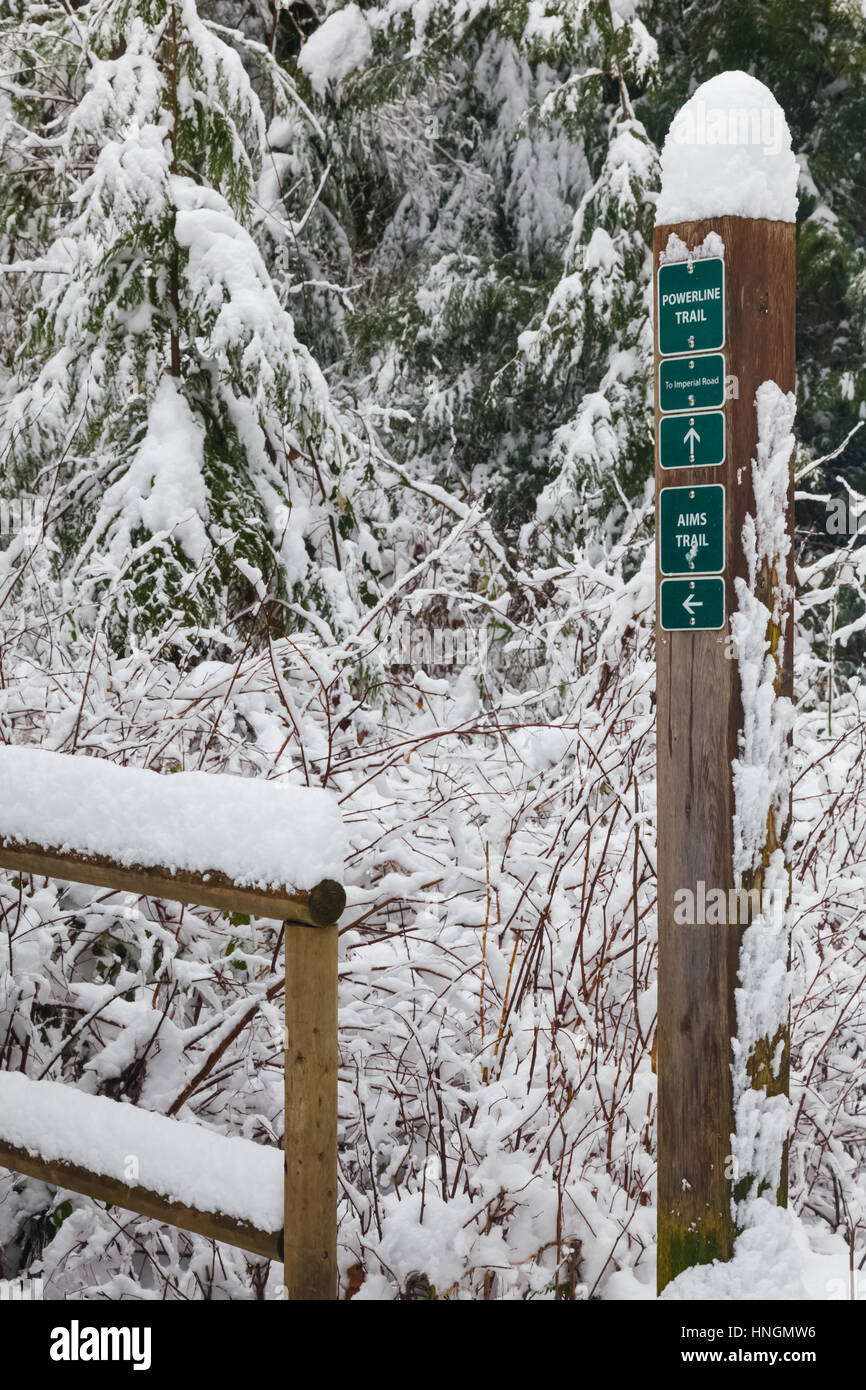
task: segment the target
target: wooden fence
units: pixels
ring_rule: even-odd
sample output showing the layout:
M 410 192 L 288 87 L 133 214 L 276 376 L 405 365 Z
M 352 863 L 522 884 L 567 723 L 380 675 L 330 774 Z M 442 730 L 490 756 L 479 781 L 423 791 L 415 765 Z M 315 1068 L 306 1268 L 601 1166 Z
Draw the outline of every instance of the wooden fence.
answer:
M 289 887 L 271 892 L 239 886 L 225 875 L 214 871 L 203 874 L 142 866 L 123 866 L 103 856 L 63 853 L 32 843 L 18 843 L 0 839 L 0 866 L 12 870 L 209 907 L 282 919 L 285 925 L 285 1157 L 284 1226 L 281 1232 L 260 1230 L 233 1214 L 199 1210 L 144 1187 L 59 1159 L 46 1158 L 7 1141 L 0 1125 L 0 1163 L 10 1169 L 269 1258 L 284 1260 L 286 1295 L 291 1300 L 329 1300 L 337 1297 L 337 921 L 345 905 L 345 891 L 340 883 L 325 879 L 307 892 Z

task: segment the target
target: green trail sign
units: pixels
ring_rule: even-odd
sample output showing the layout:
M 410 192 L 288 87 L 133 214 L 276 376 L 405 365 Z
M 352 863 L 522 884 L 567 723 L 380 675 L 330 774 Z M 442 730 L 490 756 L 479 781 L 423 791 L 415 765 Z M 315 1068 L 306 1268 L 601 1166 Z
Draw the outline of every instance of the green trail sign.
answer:
M 725 458 L 725 420 L 723 412 L 718 411 L 689 415 L 664 417 L 660 420 L 659 441 L 659 461 L 662 469 L 716 466 L 721 465 Z
M 714 630 L 723 627 L 725 619 L 725 602 L 724 581 L 721 575 L 701 578 L 671 578 L 662 580 L 660 586 L 660 627 L 666 631 L 689 630 Z
M 667 575 L 689 575 L 693 573 L 718 573 L 725 568 L 725 488 L 721 483 L 701 486 L 662 488 L 659 494 L 659 548 L 661 573 Z
M 719 349 L 725 346 L 725 300 L 724 261 L 719 257 L 663 265 L 658 272 L 658 334 L 659 352 L 661 356 Z
M 658 399 L 660 412 L 667 413 L 721 408 L 724 403 L 725 385 L 724 356 L 720 353 L 699 356 L 662 360 L 659 365 L 658 382 Z

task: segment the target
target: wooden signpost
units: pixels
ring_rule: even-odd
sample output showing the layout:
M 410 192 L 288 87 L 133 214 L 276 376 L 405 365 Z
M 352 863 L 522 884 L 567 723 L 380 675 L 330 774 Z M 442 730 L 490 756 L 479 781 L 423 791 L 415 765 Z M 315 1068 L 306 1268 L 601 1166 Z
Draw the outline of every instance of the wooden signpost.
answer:
M 656 431 L 658 836 L 659 1016 L 658 1061 L 658 1290 L 689 1266 L 730 1257 L 736 1233 L 732 1205 L 736 1178 L 731 1159 L 734 1124 L 731 1038 L 736 1034 L 735 992 L 743 925 L 676 924 L 675 899 L 678 890 L 733 889 L 733 763 L 743 720 L 738 665 L 730 638 L 730 614 L 736 606 L 735 578 L 747 579 L 742 525 L 755 510 L 751 471 L 757 443 L 756 390 L 770 379 L 784 391 L 794 390 L 795 243 L 793 223 L 756 218 L 720 217 L 657 227 L 654 234 Z M 665 261 L 672 234 L 695 256 Z M 784 680 L 791 686 L 791 641 L 787 641 Z M 790 488 L 789 526 L 794 513 Z

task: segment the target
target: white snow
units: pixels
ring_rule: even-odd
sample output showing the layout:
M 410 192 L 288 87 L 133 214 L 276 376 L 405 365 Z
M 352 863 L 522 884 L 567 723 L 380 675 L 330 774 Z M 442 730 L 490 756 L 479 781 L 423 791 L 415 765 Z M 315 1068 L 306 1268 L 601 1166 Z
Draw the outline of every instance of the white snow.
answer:
M 767 630 L 771 617 L 784 626 L 790 596 L 785 581 L 787 558 L 791 543 L 786 524 L 790 458 L 794 447 L 793 426 L 796 404 L 792 393 L 785 393 L 771 380 L 759 386 L 755 402 L 758 418 L 757 458 L 751 462 L 757 516 L 746 518 L 742 538 L 750 579 L 735 581 L 738 608 L 731 616 L 731 632 L 736 644 L 744 714 L 740 755 L 734 762 L 734 871 L 736 884 L 761 861 L 768 813 L 787 804 L 789 770 L 787 737 L 793 721 L 791 702 L 776 695 L 777 666 L 768 649 Z M 757 599 L 756 586 L 760 567 L 775 564 L 779 577 L 773 614 Z M 783 640 L 791 641 L 791 634 L 783 634 Z
M 656 225 L 728 215 L 792 222 L 796 219 L 799 166 L 791 148 L 790 134 L 783 111 L 767 87 L 743 71 L 723 72 L 700 86 L 673 119 L 661 155 L 661 188 L 656 213 Z
M 198 564 L 207 550 L 207 538 L 202 517 L 207 513 L 208 501 L 203 474 L 204 430 L 170 376 L 165 376 L 160 383 L 148 416 L 147 431 L 129 469 L 120 480 L 106 490 L 102 505 L 104 513 L 125 513 L 126 523 L 123 531 L 124 545 L 128 552 L 130 531 L 142 525 L 151 533 L 172 532 L 188 556 Z
M 735 579 L 737 610 L 731 614 L 731 633 L 736 644 L 743 713 L 738 755 L 733 761 L 734 819 L 733 882 L 741 887 L 766 858 L 761 885 L 763 911 L 745 931 L 741 945 L 736 996 L 737 1033 L 732 1040 L 735 1129 L 731 1144 L 738 1179 L 752 1179 L 746 1202 L 766 1189 L 775 1190 L 780 1182 L 783 1147 L 790 1128 L 791 1104 L 785 1095 L 772 1096 L 755 1087 L 747 1069 L 750 1056 L 760 1041 L 778 1039 L 788 1021 L 790 996 L 788 896 L 788 871 L 783 848 L 766 855 L 769 822 L 779 834 L 787 816 L 791 782 L 791 753 L 789 738 L 795 717 L 791 700 L 777 693 L 786 644 L 793 639 L 787 628 L 791 595 L 785 578 L 791 541 L 787 526 L 789 483 L 796 401 L 771 380 L 759 386 L 755 400 L 758 428 L 756 458 L 751 462 L 756 514 L 747 516 L 742 536 L 749 580 Z M 757 589 L 762 570 L 776 571 L 772 612 L 758 598 Z M 772 619 L 780 632 L 777 653 L 770 652 L 768 627 Z M 781 1050 L 777 1048 L 773 1067 L 781 1064 Z
M 341 880 L 344 854 L 341 815 L 334 795 L 322 789 L 288 785 L 261 778 L 191 771 L 168 774 L 121 766 L 105 759 L 60 753 L 30 746 L 0 746 L 0 838 L 20 842 L 31 842 L 63 852 L 106 855 L 126 866 L 162 867 L 201 873 L 218 870 L 243 886 L 310 889 L 325 878 Z
M 781 1037 L 789 1016 L 791 984 L 788 960 L 790 935 L 785 919 L 779 925 L 759 916 L 745 931 L 740 949 L 738 977 L 740 982 L 735 992 L 737 1024 L 737 1036 L 732 1039 L 735 1131 L 730 1144 L 737 1178 L 751 1177 L 750 1196 L 757 1196 L 759 1191 L 776 1191 L 780 1183 L 784 1145 L 789 1136 L 792 1114 L 791 1100 L 783 1094 L 768 1095 L 765 1088 L 755 1088 L 747 1066 L 757 1044 L 763 1039 L 778 1040 L 771 1065 L 776 1076 L 782 1061 Z M 788 887 L 788 875 L 781 850 L 775 852 L 764 876 L 764 894 L 784 905 Z
M 296 392 L 309 391 L 309 402 L 327 417 L 329 409 L 328 389 L 319 366 L 296 337 L 292 317 L 280 304 L 264 261 L 251 235 L 236 219 L 229 204 L 217 191 L 196 184 L 187 177 L 176 175 L 169 181 L 176 210 L 175 233 L 178 243 L 189 251 L 182 273 L 185 289 L 195 306 L 200 328 L 198 347 L 203 354 L 219 361 L 233 361 L 253 401 L 265 408 L 284 377 Z
M 748 1226 L 738 1237 L 732 1259 L 728 1262 L 714 1261 L 709 1265 L 700 1265 L 689 1268 L 666 1286 L 659 1298 L 668 1301 L 744 1300 L 803 1301 L 811 1298 L 804 1279 L 806 1260 L 809 1253 L 808 1237 L 794 1214 L 762 1198 L 751 1204 Z
M 270 1232 L 283 1228 L 283 1150 L 263 1146 L 246 1139 L 221 1135 L 185 1121 L 177 1121 L 132 1105 L 83 1093 L 69 1085 L 45 1080 L 35 1081 L 20 1073 L 0 1072 L 0 1135 L 7 1142 L 50 1161 L 63 1160 L 130 1185 L 137 1185 L 201 1211 L 219 1212 Z M 137 1162 L 137 1177 L 131 1181 L 129 1159 Z
M 724 242 L 716 232 L 710 231 L 700 244 L 690 248 L 674 231 L 669 234 L 665 248 L 660 254 L 660 264 L 669 264 L 691 260 L 709 258 L 724 258 Z
M 806 1223 L 792 1210 L 778 1207 L 767 1197 L 750 1202 L 741 1215 L 743 1226 L 731 1260 L 689 1267 L 667 1285 L 659 1297 L 663 1301 L 844 1301 L 863 1300 L 866 1285 L 861 1274 L 850 1269 L 850 1251 L 844 1235 L 815 1223 Z M 655 1275 L 650 1262 L 616 1271 L 606 1283 L 604 1297 L 616 1301 L 655 1301 Z
M 326 89 L 329 81 L 338 82 L 365 64 L 372 50 L 371 32 L 365 16 L 357 4 L 351 3 L 344 8 L 330 15 L 310 36 L 303 45 L 298 61 L 299 66 L 309 77 L 314 90 L 321 96 Z

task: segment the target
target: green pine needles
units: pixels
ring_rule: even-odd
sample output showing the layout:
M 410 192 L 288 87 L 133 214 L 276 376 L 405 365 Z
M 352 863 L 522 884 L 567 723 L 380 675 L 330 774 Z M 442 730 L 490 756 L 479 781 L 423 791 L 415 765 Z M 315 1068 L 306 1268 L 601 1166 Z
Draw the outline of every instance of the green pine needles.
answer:
M 308 188 L 315 179 L 317 121 L 265 48 L 204 22 L 192 0 L 119 0 L 38 10 L 4 29 L 4 51 L 18 69 L 4 139 L 22 169 L 37 168 L 43 201 L 50 186 L 53 213 L 33 238 L 35 253 L 20 267 L 27 284 L 22 340 L 15 359 L 0 441 L 11 486 L 50 495 L 48 515 L 58 569 L 75 584 L 76 606 L 83 610 L 108 600 L 113 640 L 123 647 L 169 623 L 180 642 L 198 630 L 217 631 L 258 603 L 250 577 L 263 576 L 270 589 L 268 623 L 290 628 L 304 622 L 304 605 L 315 584 L 326 621 L 342 600 L 343 580 L 329 584 L 324 570 L 340 576 L 338 482 L 349 497 L 351 462 L 359 450 L 265 263 L 261 247 L 273 242 L 257 195 L 274 122 L 304 150 Z

